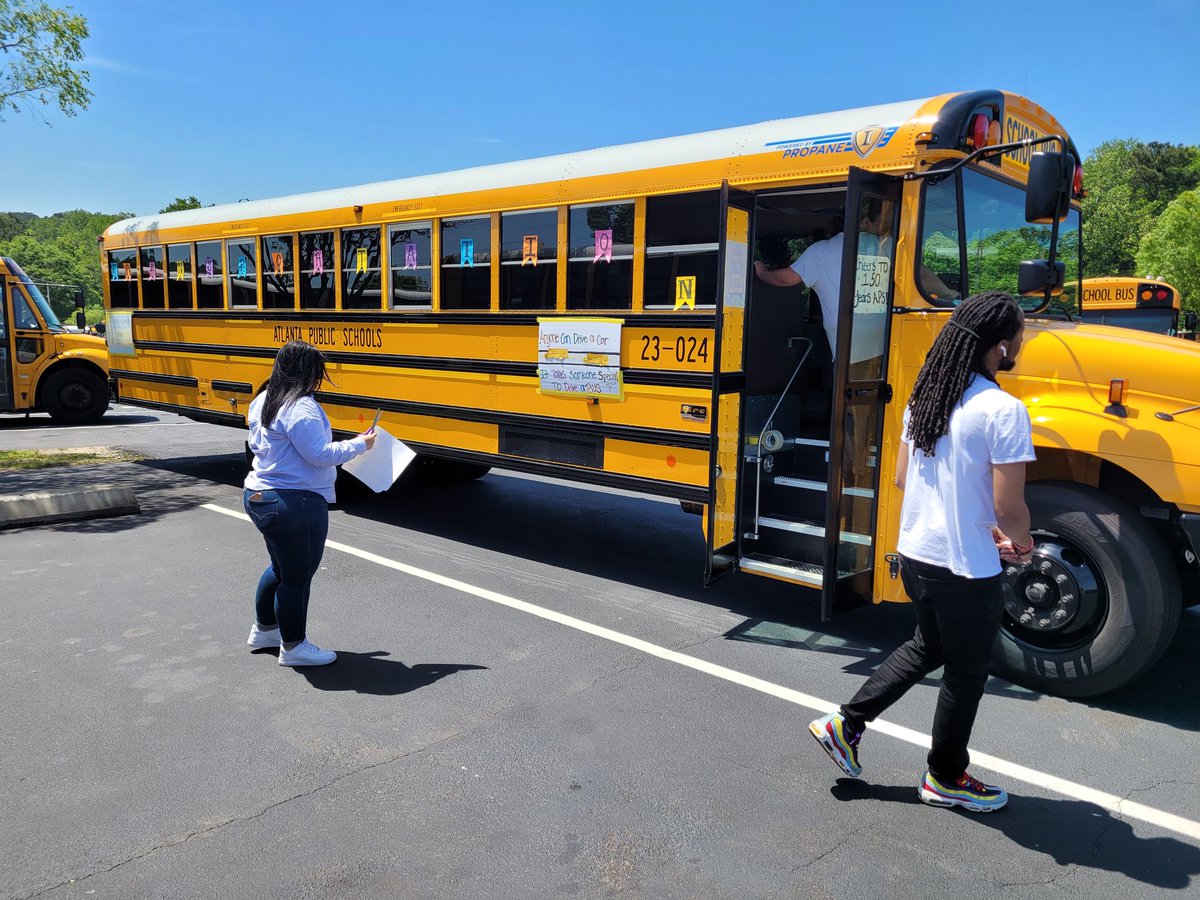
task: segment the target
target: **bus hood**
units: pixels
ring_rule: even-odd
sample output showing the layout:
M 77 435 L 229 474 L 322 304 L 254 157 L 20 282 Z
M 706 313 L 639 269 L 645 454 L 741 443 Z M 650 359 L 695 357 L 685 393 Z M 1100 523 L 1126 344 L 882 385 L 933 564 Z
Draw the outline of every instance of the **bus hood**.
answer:
M 1036 391 L 1034 384 L 1026 380 L 1049 381 L 1056 389 L 1084 390 L 1098 405 L 1097 412 L 1107 407 L 1110 381 L 1124 378 L 1128 391 L 1128 406 L 1140 405 L 1142 414 L 1151 416 L 1158 411 L 1168 412 L 1200 402 L 1200 344 L 1178 338 L 1118 327 L 1031 319 L 1027 323 L 1025 340 L 1012 375 L 1003 378 L 1006 388 L 1024 396 Z

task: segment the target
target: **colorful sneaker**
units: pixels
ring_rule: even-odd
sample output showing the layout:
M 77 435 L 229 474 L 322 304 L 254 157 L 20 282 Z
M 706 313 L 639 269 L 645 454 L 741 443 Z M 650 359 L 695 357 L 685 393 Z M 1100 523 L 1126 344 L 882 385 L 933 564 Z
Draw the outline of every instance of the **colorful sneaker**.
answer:
M 811 722 L 808 727 L 810 732 L 840 769 L 853 779 L 861 776 L 862 768 L 858 759 L 858 744 L 863 732 L 850 732 L 845 726 L 845 720 L 839 713 L 835 712 Z
M 943 784 L 927 771 L 918 790 L 920 800 L 929 805 L 948 808 L 958 806 L 973 812 L 991 812 L 1004 808 L 1009 797 L 1003 789 L 982 783 L 967 773 L 963 774 L 955 783 Z
M 278 626 L 270 628 L 261 628 L 256 621 L 248 635 L 247 644 L 254 650 L 269 648 L 277 648 L 282 644 Z
M 281 648 L 278 661 L 279 665 L 286 666 L 319 666 L 333 663 L 336 659 L 336 653 L 329 650 L 323 650 L 306 639 L 290 650 Z

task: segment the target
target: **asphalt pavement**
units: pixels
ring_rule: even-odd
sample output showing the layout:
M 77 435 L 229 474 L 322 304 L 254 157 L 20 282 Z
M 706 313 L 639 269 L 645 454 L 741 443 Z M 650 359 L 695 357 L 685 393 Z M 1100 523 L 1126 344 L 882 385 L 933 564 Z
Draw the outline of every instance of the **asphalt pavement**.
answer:
M 410 487 L 382 496 L 349 491 L 331 514 L 330 546 L 313 588 L 309 636 L 340 654 L 330 668 L 291 670 L 246 647 L 255 581 L 266 560 L 260 537 L 241 514 L 242 432 L 120 406 L 95 428 L 61 429 L 40 418 L 0 417 L 0 448 L 114 446 L 150 457 L 141 462 L 0 475 L 0 492 L 100 483 L 133 487 L 142 510 L 136 515 L 0 533 L 0 598 L 6 624 L 0 642 L 0 895 L 76 897 L 1143 897 L 1194 892 L 1200 872 L 1200 673 L 1195 665 L 1200 616 L 1191 609 L 1164 661 L 1136 685 L 1084 703 L 1044 696 L 992 678 L 971 746 L 1010 775 L 975 765 L 975 775 L 1005 785 L 1012 798 L 1006 810 L 986 817 L 925 807 L 915 798 L 937 687 L 933 679 L 914 688 L 862 742 L 863 780 L 844 779 L 805 731 L 820 704 L 841 702 L 912 628 L 905 606 L 859 609 L 822 626 L 813 592 L 739 575 L 704 589 L 700 521 L 663 501 L 502 473 L 453 488 Z

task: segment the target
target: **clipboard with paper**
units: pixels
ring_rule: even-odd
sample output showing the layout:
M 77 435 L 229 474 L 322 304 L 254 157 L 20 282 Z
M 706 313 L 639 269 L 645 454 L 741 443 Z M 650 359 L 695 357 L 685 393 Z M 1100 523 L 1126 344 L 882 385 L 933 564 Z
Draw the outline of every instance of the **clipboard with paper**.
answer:
M 342 465 L 342 469 L 355 477 L 376 493 L 382 492 L 391 487 L 415 457 L 416 453 L 385 430 L 374 426 L 376 439 L 373 447 L 365 453 Z

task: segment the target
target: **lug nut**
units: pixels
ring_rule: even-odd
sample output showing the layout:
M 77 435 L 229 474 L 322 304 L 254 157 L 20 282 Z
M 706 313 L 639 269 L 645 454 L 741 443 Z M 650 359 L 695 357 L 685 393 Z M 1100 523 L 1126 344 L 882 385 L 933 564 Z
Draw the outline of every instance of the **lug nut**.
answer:
M 1061 585 L 1066 583 L 1068 579 L 1066 575 L 1061 573 L 1055 576 L 1055 580 L 1057 584 Z

